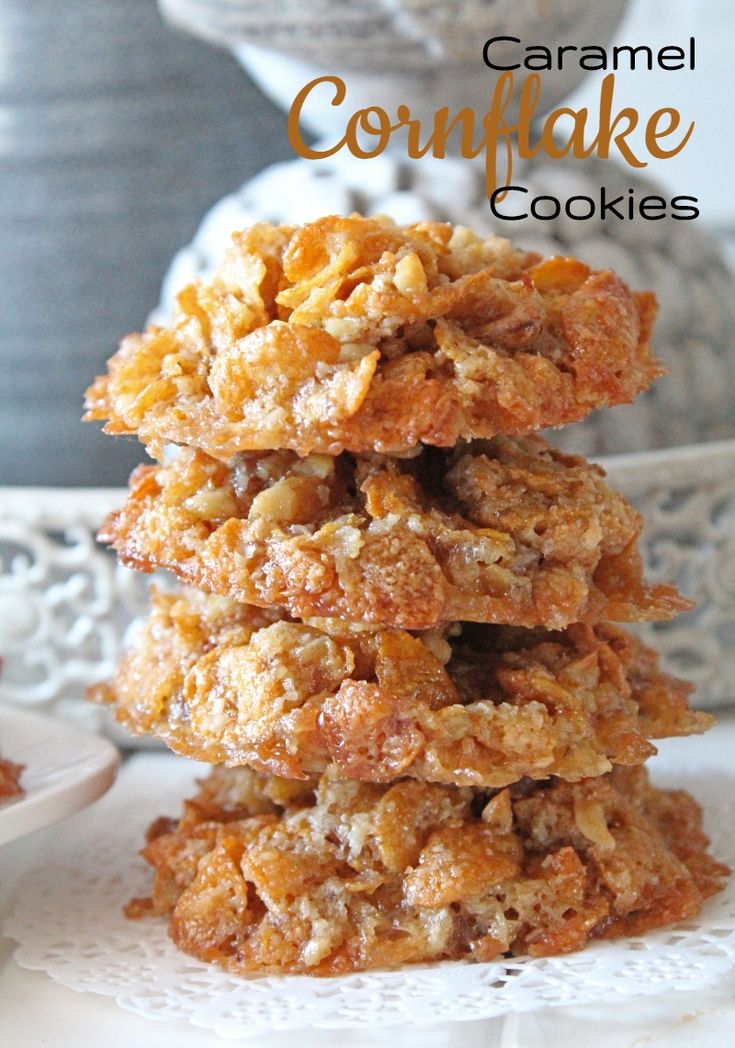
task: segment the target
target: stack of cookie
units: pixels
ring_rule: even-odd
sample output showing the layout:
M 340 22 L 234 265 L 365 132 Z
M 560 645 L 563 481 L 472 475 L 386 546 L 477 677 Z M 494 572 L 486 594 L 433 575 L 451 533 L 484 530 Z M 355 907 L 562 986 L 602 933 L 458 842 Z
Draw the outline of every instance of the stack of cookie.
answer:
M 431 222 L 401 229 L 388 219 L 326 217 L 299 229 L 261 224 L 234 236 L 232 250 L 212 280 L 183 290 L 173 326 L 129 337 L 88 393 L 88 419 L 106 419 L 108 433 L 137 433 L 160 464 L 136 469 L 126 504 L 101 532 L 125 564 L 144 571 L 167 568 L 189 587 L 173 595 L 154 591 L 152 613 L 110 683 L 92 690 L 132 732 L 154 735 L 175 751 L 217 766 L 177 821 L 158 819 L 143 854 L 156 871 L 151 899 L 133 900 L 129 914 L 170 914 L 171 935 L 183 950 L 236 971 L 291 971 L 321 975 L 444 958 L 488 960 L 507 953 L 549 954 L 579 948 L 592 937 L 626 934 L 693 916 L 725 872 L 708 854 L 695 801 L 651 787 L 642 766 L 659 738 L 701 732 L 711 719 L 689 708 L 689 686 L 661 672 L 656 656 L 617 623 L 669 618 L 690 605 L 673 588 L 646 584 L 637 547 L 642 519 L 590 463 L 555 451 L 535 431 L 581 419 L 594 409 L 629 401 L 661 373 L 648 345 L 656 304 L 615 277 L 569 259 L 540 260 L 501 241 Z

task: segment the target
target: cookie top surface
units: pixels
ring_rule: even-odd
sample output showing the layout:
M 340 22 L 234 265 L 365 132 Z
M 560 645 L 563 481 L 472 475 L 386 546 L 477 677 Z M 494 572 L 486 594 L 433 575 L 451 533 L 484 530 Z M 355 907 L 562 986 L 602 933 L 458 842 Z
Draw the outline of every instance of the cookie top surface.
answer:
M 188 286 L 180 293 L 174 325 L 127 337 L 109 363 L 109 370 L 87 390 L 87 419 L 106 419 L 108 433 L 137 434 L 157 458 L 169 442 L 198 448 L 225 462 L 241 451 L 290 449 L 300 454 L 352 452 L 404 453 L 420 443 L 451 447 L 460 439 L 523 434 L 584 419 L 594 409 L 629 402 L 662 372 L 649 347 L 656 307 L 653 295 L 633 292 L 611 271 L 595 271 L 571 258 L 540 260 L 497 237 L 479 238 L 465 228 L 429 222 L 402 228 L 386 218 L 329 216 L 298 228 L 259 224 L 235 235 L 226 259 L 210 280 Z

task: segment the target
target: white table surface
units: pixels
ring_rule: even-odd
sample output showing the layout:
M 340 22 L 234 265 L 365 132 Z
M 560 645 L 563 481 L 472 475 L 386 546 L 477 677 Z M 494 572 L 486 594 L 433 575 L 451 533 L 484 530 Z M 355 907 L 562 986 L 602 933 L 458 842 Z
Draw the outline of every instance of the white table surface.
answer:
M 328 1048 L 349 1044 L 351 1048 L 370 1048 L 390 1042 L 394 1048 L 537 1048 L 554 1048 L 574 1043 L 585 1048 L 718 1048 L 735 1044 L 735 973 L 703 992 L 666 994 L 589 1007 L 555 1008 L 493 1020 L 414 1028 L 397 1027 L 370 1032 L 324 1031 L 272 1034 L 243 1042 L 256 1047 L 285 1048 L 298 1042 L 299 1048 Z M 44 974 L 20 969 L 13 961 L 13 942 L 0 938 L 0 1043 L 5 1048 L 78 1048 L 81 1042 L 108 1047 L 200 1048 L 231 1043 L 186 1025 L 155 1022 L 122 1010 L 111 999 L 91 993 L 81 994 L 58 985 Z M 8 910 L 24 870 L 44 860 L 45 845 L 66 828 L 61 824 L 9 845 L 0 850 L 0 919 Z M 662 743 L 687 765 L 708 761 L 727 764 L 735 746 L 735 714 L 730 714 L 708 736 Z M 125 769 L 126 775 L 134 770 L 134 756 Z M 73 819 L 85 819 L 84 812 Z

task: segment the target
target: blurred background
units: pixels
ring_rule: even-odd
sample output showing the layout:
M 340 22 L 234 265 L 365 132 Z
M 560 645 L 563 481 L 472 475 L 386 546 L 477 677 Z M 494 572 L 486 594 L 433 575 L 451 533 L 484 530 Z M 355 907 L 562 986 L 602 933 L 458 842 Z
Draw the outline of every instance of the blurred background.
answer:
M 174 254 L 192 239 L 206 210 L 270 163 L 294 159 L 285 135 L 285 116 L 242 71 L 232 53 L 164 23 L 154 0 L 69 0 L 60 6 L 41 0 L 0 0 L 0 266 L 3 306 L 0 324 L 0 484 L 121 486 L 144 452 L 133 438 L 109 440 L 95 426 L 80 424 L 82 392 L 127 331 L 139 329 L 158 301 L 162 278 Z M 729 0 L 633 0 L 616 35 L 627 43 L 683 43 L 692 31 L 701 37 L 699 73 L 647 75 L 645 100 L 639 97 L 641 78 L 621 82 L 620 101 L 649 112 L 658 105 L 675 104 L 698 117 L 697 143 L 655 173 L 675 192 L 697 193 L 705 206 L 697 227 L 714 230 L 722 245 L 733 230 L 735 209 L 729 189 L 732 173 L 732 126 L 723 128 L 723 114 L 735 90 L 732 68 L 733 10 Z M 232 0 L 163 0 L 171 16 L 183 11 L 203 36 L 214 36 L 210 24 L 239 8 Z M 244 56 L 248 70 L 277 95 L 288 66 L 277 66 L 277 57 L 256 49 Z M 614 30 L 624 4 L 588 4 L 587 42 L 595 42 L 595 19 L 603 39 Z M 315 0 L 315 4 L 274 4 L 272 12 L 312 13 L 309 41 L 329 24 L 329 0 Z M 711 317 L 723 295 L 723 274 L 703 279 L 698 309 Z M 269 42 L 268 4 L 242 0 L 239 7 Z M 599 76 L 577 85 L 571 105 L 593 104 L 599 90 Z M 646 276 L 683 252 L 670 244 L 650 256 Z M 376 52 L 349 37 L 352 53 L 370 63 Z M 514 6 L 520 13 L 543 5 L 520 0 Z M 295 37 L 285 22 L 284 50 Z M 683 295 L 674 289 L 670 317 Z M 710 341 L 721 346 L 722 331 L 714 329 Z M 301 85 L 307 78 L 300 68 L 293 74 Z
M 43 0 L 0 0 L 0 284 L 3 303 L 0 324 L 0 484 L 120 486 L 144 453 L 135 439 L 105 439 L 97 426 L 80 424 L 83 391 L 126 332 L 139 328 L 157 301 L 161 280 L 174 252 L 191 238 L 207 208 L 267 163 L 291 157 L 282 115 L 245 76 L 231 54 L 165 25 L 153 0 L 67 0 L 61 6 Z

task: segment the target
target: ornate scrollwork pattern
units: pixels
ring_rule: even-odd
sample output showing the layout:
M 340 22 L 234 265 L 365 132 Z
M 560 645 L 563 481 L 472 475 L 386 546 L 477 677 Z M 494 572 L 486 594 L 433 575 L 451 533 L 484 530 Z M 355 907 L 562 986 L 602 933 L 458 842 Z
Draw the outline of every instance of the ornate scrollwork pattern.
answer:
M 696 703 L 703 708 L 735 703 L 735 568 L 735 440 L 704 445 L 614 457 L 605 462 L 611 484 L 625 493 L 643 514 L 646 522 L 642 543 L 648 574 L 653 579 L 674 581 L 683 592 L 697 603 L 693 611 L 667 623 L 649 623 L 637 627 L 640 636 L 662 653 L 666 669 L 691 681 L 697 686 Z
M 112 674 L 127 626 L 146 609 L 148 581 L 116 563 L 114 556 L 95 541 L 95 532 L 105 514 L 121 502 L 124 493 L 118 490 L 20 489 L 5 489 L 0 500 L 0 655 L 2 659 L 1 700 L 55 712 L 96 729 L 109 726 L 103 711 L 91 707 L 81 699 L 86 686 Z

